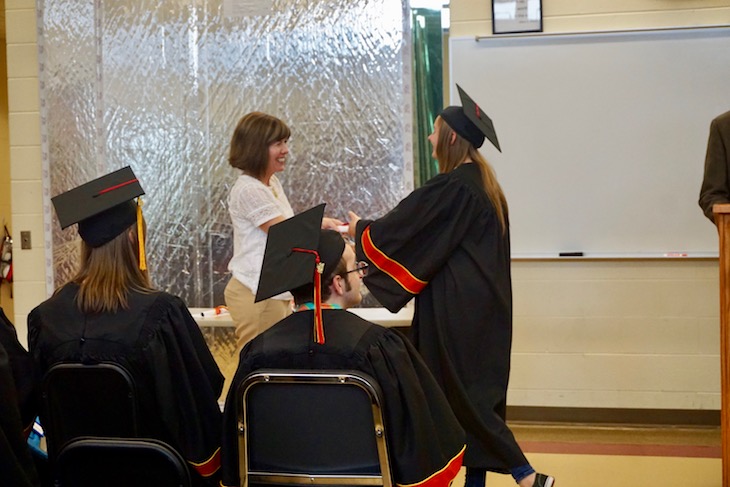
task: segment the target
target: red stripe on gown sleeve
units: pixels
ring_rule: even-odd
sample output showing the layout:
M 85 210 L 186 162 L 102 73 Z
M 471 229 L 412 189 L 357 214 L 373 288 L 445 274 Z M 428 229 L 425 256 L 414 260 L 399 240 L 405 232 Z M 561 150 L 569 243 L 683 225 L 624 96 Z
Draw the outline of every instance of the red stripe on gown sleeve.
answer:
M 363 251 L 367 258 L 379 269 L 395 280 L 403 289 L 412 294 L 419 294 L 427 284 L 427 282 L 417 278 L 402 264 L 390 258 L 373 243 L 370 233 L 370 225 L 363 231 L 361 240 Z

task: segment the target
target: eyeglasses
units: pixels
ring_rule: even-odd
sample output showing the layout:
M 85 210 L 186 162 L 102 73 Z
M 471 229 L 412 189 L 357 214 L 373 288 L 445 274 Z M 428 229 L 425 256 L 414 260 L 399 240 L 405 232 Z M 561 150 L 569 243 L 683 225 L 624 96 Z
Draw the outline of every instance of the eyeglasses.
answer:
M 362 278 L 366 276 L 368 272 L 368 263 L 364 261 L 360 261 L 356 263 L 356 268 L 351 270 L 346 271 L 345 274 L 348 274 L 354 272 L 358 272 L 358 276 Z

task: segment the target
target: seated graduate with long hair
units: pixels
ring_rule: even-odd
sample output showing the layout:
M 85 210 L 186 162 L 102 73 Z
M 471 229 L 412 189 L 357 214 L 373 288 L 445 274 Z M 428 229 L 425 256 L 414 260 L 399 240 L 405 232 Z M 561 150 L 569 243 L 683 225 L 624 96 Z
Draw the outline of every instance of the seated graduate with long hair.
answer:
M 179 451 L 189 464 L 195 485 L 216 485 L 220 461 L 221 413 L 217 401 L 222 391 L 223 377 L 196 323 L 180 298 L 154 288 L 150 282 L 144 250 L 145 227 L 140 203 L 133 201 L 144 193 L 132 170 L 126 167 L 52 198 L 62 229 L 78 222 L 78 230 L 82 240 L 79 270 L 71 280 L 56 290 L 53 296 L 34 309 L 28 317 L 29 347 L 38 368 L 42 374 L 55 364 L 63 362 L 87 363 L 110 362 L 122 365 L 133 377 L 139 397 L 140 422 L 143 435 L 164 441 Z

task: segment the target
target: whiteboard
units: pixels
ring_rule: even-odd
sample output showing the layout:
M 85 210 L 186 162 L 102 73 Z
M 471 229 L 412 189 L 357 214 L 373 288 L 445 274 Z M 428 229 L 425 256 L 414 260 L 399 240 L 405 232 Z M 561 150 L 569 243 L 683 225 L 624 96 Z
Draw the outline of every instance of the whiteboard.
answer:
M 513 257 L 551 257 L 563 252 L 584 252 L 584 256 L 650 257 L 676 253 L 702 257 L 718 255 L 717 233 L 697 204 L 711 119 L 730 108 L 730 27 L 585 34 L 450 39 L 451 104 L 459 104 L 454 83 L 459 84 L 493 120 L 503 150 L 501 154 L 486 142 L 482 151 L 495 169 L 509 204 Z

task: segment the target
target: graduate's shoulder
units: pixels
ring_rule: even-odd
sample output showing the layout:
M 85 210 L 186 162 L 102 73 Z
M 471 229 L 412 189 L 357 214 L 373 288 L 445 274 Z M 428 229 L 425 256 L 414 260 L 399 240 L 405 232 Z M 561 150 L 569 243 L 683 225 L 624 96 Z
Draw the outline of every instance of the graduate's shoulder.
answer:
M 187 321 L 192 322 L 194 321 L 186 304 L 181 298 L 177 296 L 164 291 L 156 290 L 149 290 L 145 291 L 134 291 L 129 294 L 129 311 L 137 316 L 144 322 L 147 327 L 156 327 L 170 324 L 174 325 L 178 322 Z
M 388 329 L 364 319 L 348 310 L 338 309 L 324 310 L 323 315 L 326 337 L 331 338 L 328 348 L 345 354 L 354 353 L 358 350 L 368 346 L 382 339 L 382 337 L 388 334 Z
M 480 189 L 482 188 L 482 178 L 481 169 L 478 163 L 466 163 L 459 166 L 450 173 L 449 173 L 452 178 L 462 184 L 465 184 Z
M 257 336 L 270 337 L 276 337 L 280 335 L 285 335 L 295 333 L 292 331 L 301 329 L 309 331 L 308 325 L 311 321 L 314 312 L 308 311 L 294 312 L 277 322 L 264 332 Z
M 347 310 L 339 309 L 324 309 L 323 315 L 327 348 L 348 348 L 362 344 L 363 340 L 369 342 L 375 341 L 384 336 L 391 334 L 391 330 L 366 320 Z M 294 313 L 275 324 L 270 328 L 252 340 L 253 348 L 269 351 L 275 346 L 293 348 L 301 346 L 308 350 L 314 312 L 309 310 Z
M 33 326 L 45 320 L 50 319 L 59 320 L 66 316 L 67 312 L 75 313 L 77 308 L 75 302 L 76 295 L 80 287 L 75 283 L 69 282 L 59 288 L 47 299 L 36 306 L 29 314 L 29 326 Z
M 477 163 L 466 163 L 459 166 L 453 170 L 447 173 L 441 173 L 433 177 L 423 186 L 419 189 L 426 191 L 433 191 L 437 192 L 450 191 L 461 191 L 465 186 L 475 190 L 480 190 L 482 187 L 482 182 L 481 171 Z
M 334 315 L 340 319 L 346 321 L 347 325 L 354 330 L 363 333 L 368 332 L 368 331 L 374 334 L 381 334 L 387 332 L 388 329 L 365 319 L 354 313 L 348 310 L 332 310 L 335 311 Z
M 134 293 L 139 297 L 137 298 L 143 301 L 147 301 L 161 307 L 170 307 L 178 309 L 188 309 L 185 303 L 180 297 L 161 290 L 150 290 L 148 291 Z
M 372 344 L 375 343 L 381 343 L 385 340 L 398 342 L 402 342 L 406 338 L 400 333 L 394 329 L 377 324 L 367 320 L 349 311 L 345 311 L 348 316 L 348 324 L 352 331 L 359 335 L 361 344 L 366 343 Z

